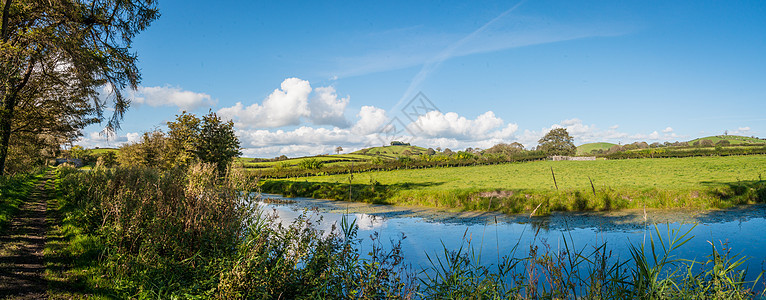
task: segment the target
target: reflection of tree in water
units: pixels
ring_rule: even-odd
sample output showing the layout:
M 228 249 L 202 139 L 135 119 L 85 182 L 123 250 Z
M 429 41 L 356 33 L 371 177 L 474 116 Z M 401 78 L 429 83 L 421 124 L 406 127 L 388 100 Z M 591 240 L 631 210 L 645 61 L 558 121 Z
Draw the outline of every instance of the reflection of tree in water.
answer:
M 546 217 L 541 217 L 539 218 L 530 218 L 530 221 L 526 223 L 530 225 L 531 225 L 532 230 L 535 232 L 545 231 L 544 232 L 550 231 L 550 224 L 551 226 L 550 218 Z

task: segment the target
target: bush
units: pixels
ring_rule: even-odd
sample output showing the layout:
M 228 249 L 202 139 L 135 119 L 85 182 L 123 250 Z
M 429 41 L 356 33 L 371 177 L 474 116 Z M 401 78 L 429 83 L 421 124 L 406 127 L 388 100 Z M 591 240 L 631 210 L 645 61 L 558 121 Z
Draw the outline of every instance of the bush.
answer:
M 314 170 L 321 169 L 323 165 L 323 162 L 316 158 L 306 158 L 308 159 L 304 159 L 298 164 L 299 168 L 306 170 Z

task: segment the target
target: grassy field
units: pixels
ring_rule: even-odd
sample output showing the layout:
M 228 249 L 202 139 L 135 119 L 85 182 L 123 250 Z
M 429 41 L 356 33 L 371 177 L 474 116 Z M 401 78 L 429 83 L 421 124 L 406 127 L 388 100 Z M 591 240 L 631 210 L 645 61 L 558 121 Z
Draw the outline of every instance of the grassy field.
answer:
M 714 143 L 718 143 L 720 141 L 725 140 L 729 141 L 731 145 L 750 144 L 766 144 L 766 140 L 762 140 L 757 138 L 743 136 L 729 135 L 724 136 L 718 135 L 720 136 L 712 136 L 695 139 L 688 142 L 690 144 L 700 141 L 705 140 L 710 140 Z
M 271 161 L 253 162 L 253 158 L 237 158 L 236 162 L 241 164 L 246 168 L 265 169 L 274 167 L 281 164 L 287 167 L 297 167 L 302 160 L 310 158 L 316 159 L 324 163 L 324 166 L 342 166 L 349 165 L 353 163 L 363 162 L 367 162 L 371 160 L 372 156 L 357 154 L 341 154 L 339 155 L 326 155 L 309 157 L 291 158 L 286 160 L 276 161 Z
M 119 149 L 115 148 L 98 148 L 96 149 L 90 149 L 91 153 L 95 155 L 99 155 L 108 152 L 115 152 L 116 155 L 119 151 Z
M 599 142 L 595 143 L 590 143 L 577 146 L 577 155 L 584 155 L 589 154 L 594 150 L 603 150 L 605 151 L 609 149 L 616 144 L 604 142 Z
M 428 150 L 422 147 L 410 146 L 387 146 L 383 147 L 377 147 L 367 148 L 347 154 L 322 155 L 307 157 L 290 158 L 285 160 L 277 161 L 255 161 L 251 158 L 236 158 L 236 162 L 243 165 L 245 168 L 256 169 L 266 169 L 273 168 L 278 165 L 286 167 L 297 167 L 301 161 L 311 158 L 323 162 L 325 167 L 343 166 L 347 166 L 353 163 L 364 163 L 369 162 L 375 157 L 385 160 L 392 160 L 396 159 L 400 156 L 404 156 L 404 151 L 409 150 L 411 156 L 419 155 L 424 153 Z
M 664 208 L 686 207 L 691 208 L 720 208 L 734 205 L 766 201 L 766 156 L 759 156 L 700 157 L 684 158 L 581 161 L 549 161 L 465 167 L 402 170 L 354 174 L 352 184 L 360 190 L 359 199 L 352 200 L 400 204 L 433 206 L 472 210 L 483 210 L 489 207 L 488 198 L 501 198 L 490 209 L 511 212 L 529 211 L 541 206 L 543 211 L 558 210 L 600 210 L 647 207 Z M 348 190 L 349 175 L 330 175 L 268 182 L 264 185 L 269 192 L 281 192 L 289 194 L 346 200 L 347 196 L 334 190 Z M 382 193 L 364 194 L 377 183 Z M 325 188 L 309 187 L 314 184 Z M 550 170 L 555 174 L 556 184 Z
M 367 148 L 363 149 L 353 152 L 353 154 L 361 154 L 374 155 L 379 156 L 383 158 L 395 159 L 399 156 L 403 155 L 404 151 L 409 151 L 413 155 L 418 155 L 426 153 L 427 149 L 422 147 L 414 146 L 410 146 L 399 145 L 395 146 L 387 146 Z

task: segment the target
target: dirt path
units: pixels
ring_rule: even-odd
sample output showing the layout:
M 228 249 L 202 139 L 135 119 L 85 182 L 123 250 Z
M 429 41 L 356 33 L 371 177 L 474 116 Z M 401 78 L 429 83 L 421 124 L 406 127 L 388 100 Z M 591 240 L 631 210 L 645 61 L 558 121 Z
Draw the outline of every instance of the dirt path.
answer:
M 32 191 L 28 200 L 22 207 L 20 212 L 13 220 L 7 231 L 0 236 L 0 299 L 45 299 L 47 283 L 43 278 L 45 267 L 43 253 L 47 228 L 46 219 L 46 212 L 48 196 L 45 188 L 46 184 L 51 177 L 50 172 L 37 184 L 36 188 Z

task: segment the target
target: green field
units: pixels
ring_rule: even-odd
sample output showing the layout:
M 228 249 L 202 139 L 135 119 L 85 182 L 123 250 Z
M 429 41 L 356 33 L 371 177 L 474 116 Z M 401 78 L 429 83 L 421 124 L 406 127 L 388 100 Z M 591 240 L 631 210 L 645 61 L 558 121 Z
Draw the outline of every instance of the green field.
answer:
M 116 155 L 119 151 L 119 149 L 115 148 L 98 148 L 96 149 L 90 149 L 91 154 L 98 155 L 108 152 L 115 152 Z
M 309 157 L 292 158 L 284 160 L 278 161 L 253 162 L 253 158 L 238 158 L 234 161 L 241 164 L 246 168 L 264 169 L 268 168 L 272 168 L 280 164 L 286 165 L 288 167 L 297 167 L 299 163 L 305 159 L 316 159 L 324 163 L 324 166 L 342 166 L 349 165 L 353 163 L 367 162 L 373 157 L 371 156 L 356 154 L 341 154 L 339 155 L 324 155 Z
M 766 201 L 766 182 L 762 180 L 766 173 L 766 155 L 715 157 L 581 161 L 548 161 L 463 167 L 384 171 L 354 174 L 352 184 L 362 190 L 378 182 L 386 193 L 360 194 L 358 201 L 449 207 L 461 209 L 485 209 L 481 192 L 494 191 L 505 191 L 504 197 L 510 207 L 491 208 L 511 212 L 529 211 L 542 202 L 551 210 L 593 210 L 648 207 L 665 208 L 681 207 L 698 208 L 718 208 L 741 204 Z M 349 175 L 331 175 L 272 181 L 264 185 L 269 192 L 282 192 L 288 194 L 346 200 L 342 194 L 335 191 L 348 182 Z M 555 174 L 557 189 L 554 184 L 551 168 Z M 312 184 L 325 187 L 318 191 Z
M 263 170 L 273 168 L 278 165 L 282 165 L 288 167 L 297 167 L 302 160 L 311 158 L 316 159 L 324 163 L 324 167 L 344 166 L 348 166 L 354 163 L 367 163 L 377 157 L 386 160 L 394 160 L 403 155 L 406 150 L 410 150 L 410 156 L 420 155 L 427 152 L 426 148 L 411 146 L 385 146 L 383 147 L 377 147 L 367 148 L 347 154 L 322 155 L 307 157 L 290 158 L 285 160 L 277 161 L 266 161 L 254 162 L 252 158 L 236 158 L 234 162 L 242 164 L 246 168 Z
M 418 155 L 426 153 L 427 149 L 422 147 L 414 146 L 406 146 L 399 145 L 395 146 L 387 146 L 367 148 L 363 149 L 353 152 L 355 154 L 361 154 L 374 155 L 379 156 L 383 158 L 395 159 L 399 156 L 403 156 L 405 151 L 409 151 L 413 155 Z
M 589 143 L 578 146 L 577 145 L 577 150 L 576 154 L 579 155 L 586 155 L 591 154 L 591 151 L 596 150 L 603 150 L 605 151 L 609 149 L 616 144 L 604 142 L 599 142 L 595 143 Z
M 729 135 L 721 135 L 717 136 L 712 136 L 695 139 L 688 142 L 690 145 L 696 142 L 704 140 L 711 140 L 714 144 L 720 141 L 725 140 L 729 141 L 731 145 L 752 144 L 766 144 L 766 140 L 762 140 L 757 138 L 743 136 Z

